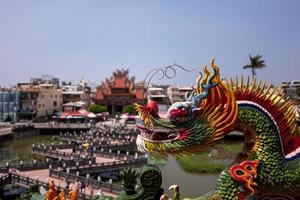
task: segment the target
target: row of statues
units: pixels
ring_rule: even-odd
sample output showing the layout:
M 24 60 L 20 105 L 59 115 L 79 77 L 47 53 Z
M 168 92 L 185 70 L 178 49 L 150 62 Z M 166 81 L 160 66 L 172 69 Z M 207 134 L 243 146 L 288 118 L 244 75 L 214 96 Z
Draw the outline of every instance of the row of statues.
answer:
M 54 180 L 51 180 L 49 183 L 49 188 L 47 192 L 46 193 L 46 200 L 65 200 L 67 199 L 65 194 L 64 191 L 62 191 L 58 194 L 57 190 L 55 189 L 55 185 Z M 77 200 L 77 192 L 76 190 L 72 190 L 69 192 L 69 196 L 70 200 Z

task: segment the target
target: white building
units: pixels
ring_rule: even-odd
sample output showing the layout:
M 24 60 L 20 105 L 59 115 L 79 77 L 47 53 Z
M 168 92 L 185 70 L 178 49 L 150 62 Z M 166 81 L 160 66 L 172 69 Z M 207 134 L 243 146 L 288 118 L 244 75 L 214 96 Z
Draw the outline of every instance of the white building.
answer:
M 63 103 L 76 102 L 80 102 L 80 101 L 84 102 L 87 106 L 90 104 L 90 97 L 91 91 L 90 87 L 87 86 L 87 81 L 85 80 L 81 80 L 79 85 L 72 85 L 71 83 L 67 84 L 63 84 L 61 88 L 62 88 L 63 98 Z
M 167 92 L 169 98 L 171 103 L 179 102 L 183 102 L 187 100 L 186 98 L 190 95 L 193 90 L 193 87 L 189 86 L 182 87 L 176 86 L 173 85 L 173 86 L 168 87 Z
M 294 80 L 290 81 L 282 81 L 280 86 L 284 92 L 294 100 L 295 104 L 300 104 L 300 80 Z
M 169 87 L 168 86 L 167 92 L 167 96 L 168 94 L 169 99 L 172 104 L 176 102 L 180 102 L 181 101 L 180 94 L 178 86 L 173 85 Z
M 163 104 L 168 105 L 169 103 L 169 98 L 166 91 L 167 86 L 152 86 L 147 89 L 147 95 L 148 101 L 155 101 L 159 104 Z

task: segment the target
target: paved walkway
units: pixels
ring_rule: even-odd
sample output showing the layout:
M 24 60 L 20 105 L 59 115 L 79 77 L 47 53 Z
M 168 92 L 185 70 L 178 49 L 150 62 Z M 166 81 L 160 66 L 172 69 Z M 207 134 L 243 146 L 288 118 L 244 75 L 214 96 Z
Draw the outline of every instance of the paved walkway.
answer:
M 39 181 L 47 183 L 48 182 L 52 180 L 54 180 L 54 182 L 56 185 L 61 187 L 64 188 L 66 187 L 66 183 L 65 180 L 57 179 L 58 178 L 49 177 L 49 170 L 47 169 L 44 169 L 40 170 L 36 170 L 24 172 L 20 172 L 20 175 L 25 177 L 28 176 L 34 179 L 38 178 Z M 92 194 L 90 193 L 96 194 L 98 191 L 98 189 L 90 188 L 92 187 L 87 186 L 85 190 L 85 194 L 90 195 Z M 117 195 L 112 193 L 101 191 L 103 195 L 115 197 L 117 197 Z M 71 183 L 70 186 L 73 190 L 75 190 L 77 186 L 76 183 Z
M 49 176 L 49 169 L 42 169 L 40 170 L 36 170 L 20 172 L 20 175 L 25 177 L 29 176 L 28 177 L 35 179 L 38 178 L 41 182 L 45 182 L 46 183 L 52 180 L 54 180 L 55 183 L 58 187 L 58 185 L 63 188 L 67 187 L 66 186 L 66 184 L 65 180 L 63 180 L 55 178 Z M 117 161 L 117 159 L 100 157 L 96 157 L 96 163 L 105 163 L 110 162 Z M 85 194 L 90 195 L 92 193 L 96 195 L 97 191 L 99 194 L 99 190 L 87 186 L 85 190 Z M 115 194 L 103 191 L 101 191 L 102 195 L 117 197 L 117 195 Z M 69 153 L 72 152 L 72 149 L 62 149 L 58 151 L 67 152 Z M 72 189 L 76 189 L 76 185 L 77 186 L 75 183 L 71 183 L 70 186 Z M 0 173 L 0 178 L 2 175 L 6 175 Z
M 8 135 L 12 134 L 12 128 L 2 127 L 0 127 L 0 136 Z

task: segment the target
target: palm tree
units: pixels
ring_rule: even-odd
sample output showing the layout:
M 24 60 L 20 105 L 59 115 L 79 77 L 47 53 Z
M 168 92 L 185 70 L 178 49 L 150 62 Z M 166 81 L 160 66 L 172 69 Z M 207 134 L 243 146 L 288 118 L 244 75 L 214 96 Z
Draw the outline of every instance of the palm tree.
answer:
M 259 55 L 259 54 L 253 57 L 249 53 L 250 63 L 251 64 L 243 66 L 243 69 L 246 69 L 250 68 L 252 72 L 252 76 L 253 80 L 256 74 L 256 69 L 261 69 L 265 67 L 266 67 L 265 62 L 265 60 L 262 60 L 262 55 Z

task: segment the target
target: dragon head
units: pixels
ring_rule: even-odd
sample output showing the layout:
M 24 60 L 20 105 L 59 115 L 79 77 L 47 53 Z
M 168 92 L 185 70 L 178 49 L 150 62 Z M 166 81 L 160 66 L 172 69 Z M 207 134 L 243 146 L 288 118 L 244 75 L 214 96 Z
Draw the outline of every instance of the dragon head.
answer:
M 204 76 L 203 81 L 201 72 L 196 81 L 196 87 L 186 102 L 177 102 L 170 106 L 167 112 L 167 119 L 160 118 L 158 114 L 158 107 L 156 103 L 151 101 L 145 106 L 135 104 L 136 109 L 144 122 L 145 126 L 136 126 L 141 130 L 141 134 L 137 138 L 137 146 L 140 151 L 158 152 L 162 154 L 170 154 L 174 155 L 186 153 L 195 153 L 209 146 L 214 141 L 223 137 L 232 126 L 235 121 L 237 114 L 237 107 L 233 91 L 228 89 L 228 86 L 222 82 L 219 73 L 219 69 L 215 64 L 212 58 L 211 64 L 213 71 L 211 74 L 205 65 L 203 66 Z

